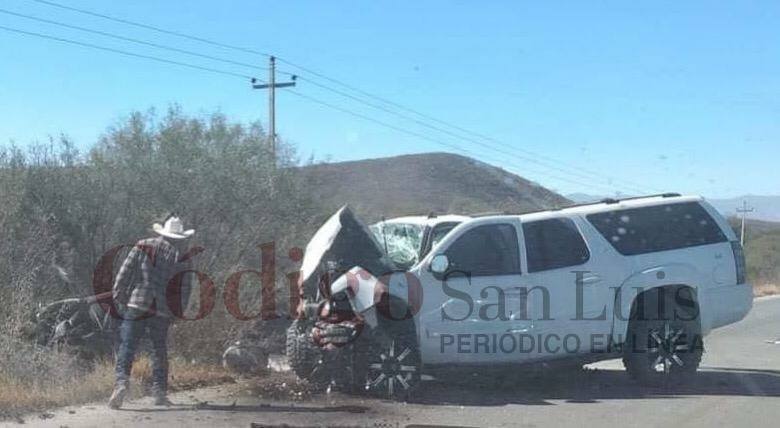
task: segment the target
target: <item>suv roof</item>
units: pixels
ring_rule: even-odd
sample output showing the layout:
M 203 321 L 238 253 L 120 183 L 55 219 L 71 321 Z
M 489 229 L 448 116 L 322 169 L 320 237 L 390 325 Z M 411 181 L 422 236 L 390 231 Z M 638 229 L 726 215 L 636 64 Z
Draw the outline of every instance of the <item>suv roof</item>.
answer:
M 705 200 L 702 196 L 688 195 L 684 196 L 674 193 L 667 193 L 665 194 L 635 197 L 620 199 L 606 199 L 597 202 L 573 205 L 566 207 L 513 215 L 508 214 L 489 216 L 493 218 L 500 217 L 518 217 L 523 221 L 529 221 L 560 217 L 571 214 L 584 215 L 630 208 L 635 208 L 672 203 L 696 202 Z
M 588 214 L 618 210 L 618 209 L 635 208 L 659 205 L 669 203 L 678 203 L 702 201 L 702 196 L 690 195 L 683 196 L 672 192 L 668 194 L 655 195 L 617 199 L 606 199 L 595 203 L 574 205 L 551 211 L 559 211 L 569 213 Z
M 622 209 L 659 205 L 667 203 L 680 203 L 704 201 L 703 197 L 695 195 L 681 195 L 677 193 L 665 193 L 661 194 L 623 198 L 619 199 L 609 198 L 596 202 L 577 204 L 564 207 L 521 214 L 487 214 L 470 216 L 450 214 L 446 215 L 410 216 L 399 217 L 385 220 L 387 224 L 413 224 L 423 226 L 432 226 L 445 222 L 464 222 L 468 220 L 483 218 L 508 217 L 518 217 L 523 221 L 530 221 L 558 217 L 562 214 L 576 214 L 585 215 Z

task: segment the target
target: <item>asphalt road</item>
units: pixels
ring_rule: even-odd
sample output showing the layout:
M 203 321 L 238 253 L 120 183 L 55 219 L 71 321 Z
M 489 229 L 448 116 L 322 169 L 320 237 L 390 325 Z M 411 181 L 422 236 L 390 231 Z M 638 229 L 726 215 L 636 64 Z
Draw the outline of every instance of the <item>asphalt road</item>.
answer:
M 245 390 L 244 386 L 212 388 L 174 395 L 171 399 L 179 405 L 169 408 L 153 408 L 147 399 L 129 403 L 128 408 L 120 411 L 110 411 L 101 404 L 61 409 L 44 419 L 34 416 L 27 418 L 26 426 L 76 427 L 85 426 L 184 426 L 191 427 L 252 426 L 336 426 L 387 427 L 432 426 L 468 427 L 623 426 L 701 427 L 724 426 L 778 426 L 780 422 L 780 340 L 780 304 L 780 298 L 757 299 L 754 308 L 744 321 L 715 331 L 706 340 L 706 352 L 700 373 L 691 384 L 673 389 L 641 387 L 629 380 L 618 361 L 609 361 L 590 366 L 591 370 L 533 378 L 518 378 L 497 386 L 495 379 L 480 383 L 474 379 L 463 379 L 456 383 L 426 382 L 416 403 L 405 404 L 338 394 L 319 394 L 295 401 L 270 398 Z

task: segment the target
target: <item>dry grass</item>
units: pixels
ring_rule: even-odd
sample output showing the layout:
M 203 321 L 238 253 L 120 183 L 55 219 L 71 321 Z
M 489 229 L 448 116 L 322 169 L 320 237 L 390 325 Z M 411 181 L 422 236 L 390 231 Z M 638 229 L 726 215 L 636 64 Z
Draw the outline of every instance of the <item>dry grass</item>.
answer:
M 780 294 L 780 284 L 770 283 L 760 283 L 754 286 L 754 296 L 759 297 L 764 296 L 775 295 Z
M 221 366 L 213 364 L 197 363 L 188 362 L 182 359 L 173 359 L 170 361 L 169 374 L 169 387 L 171 391 L 185 390 L 219 384 L 235 382 L 233 376 Z M 136 384 L 147 385 L 151 385 L 151 378 L 152 372 L 150 359 L 143 357 L 134 363 L 132 377 Z
M 41 379 L 33 383 L 7 377 L 0 378 L 0 408 L 11 414 L 16 414 L 72 404 L 97 400 L 110 394 L 113 383 L 113 369 L 109 363 L 101 363 L 96 366 L 94 370 L 81 376 L 74 377 L 71 382 L 66 383 L 52 382 Z
M 94 369 L 82 375 L 73 378 L 68 382 L 48 382 L 42 379 L 32 384 L 0 376 L 0 420 L 4 417 L 17 416 L 24 413 L 39 411 L 51 408 L 107 400 L 112 390 L 114 379 L 114 367 L 112 361 L 103 361 L 95 365 Z M 172 391 L 183 390 L 212 385 L 233 382 L 233 378 L 220 366 L 203 364 L 194 364 L 173 358 L 170 363 L 170 387 Z M 134 363 L 131 386 L 131 397 L 139 397 L 143 395 L 151 383 L 151 363 L 147 357 L 143 356 Z

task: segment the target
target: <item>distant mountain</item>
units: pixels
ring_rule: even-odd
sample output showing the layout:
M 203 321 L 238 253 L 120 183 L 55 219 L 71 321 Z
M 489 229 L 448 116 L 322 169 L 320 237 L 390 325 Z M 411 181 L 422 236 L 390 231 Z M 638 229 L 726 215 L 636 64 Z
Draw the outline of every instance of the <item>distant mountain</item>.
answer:
M 348 202 L 366 221 L 375 221 L 385 217 L 431 213 L 456 213 L 471 214 L 489 212 L 507 212 L 518 213 L 564 206 L 571 203 L 568 199 L 537 184 L 497 167 L 463 156 L 446 153 L 426 153 L 385 158 L 311 165 L 303 168 L 303 178 L 312 192 L 321 202 L 335 211 L 340 206 Z
M 759 220 L 747 219 L 746 222 L 746 233 L 749 239 L 752 236 L 759 236 L 768 233 L 780 233 L 780 222 L 776 222 Z M 728 220 L 736 234 L 739 235 L 741 226 L 741 219 L 732 215 Z
M 722 213 L 727 216 L 733 216 L 737 215 L 736 208 L 742 206 L 743 200 L 747 201 L 748 205 L 754 208 L 754 212 L 748 213 L 748 217 L 752 219 L 768 221 L 780 221 L 780 196 L 767 196 L 747 195 L 745 196 L 727 199 L 707 199 L 711 204 Z
M 742 206 L 742 201 L 746 200 L 749 206 L 753 207 L 755 210 L 747 215 L 748 217 L 755 220 L 760 220 L 774 222 L 780 221 L 780 196 L 762 196 L 749 195 L 745 196 L 727 199 L 706 199 L 711 204 L 722 214 L 727 217 L 732 217 L 737 215 L 736 208 Z M 607 197 L 615 197 L 615 195 L 598 195 L 582 193 L 566 194 L 566 197 L 577 203 L 581 203 L 598 201 Z M 625 197 L 629 195 L 619 194 L 619 197 Z
M 628 197 L 633 195 L 620 193 L 607 195 L 574 193 L 563 196 L 533 182 L 499 168 L 468 157 L 447 153 L 425 153 L 384 158 L 310 165 L 303 168 L 303 178 L 318 200 L 334 210 L 347 202 L 369 221 L 403 215 L 437 213 L 525 212 L 564 206 L 571 203 L 595 202 L 608 197 Z M 751 220 L 780 222 L 780 196 L 748 196 L 727 199 L 707 199 L 712 205 L 727 217 L 733 217 L 744 199 L 756 210 L 748 215 Z

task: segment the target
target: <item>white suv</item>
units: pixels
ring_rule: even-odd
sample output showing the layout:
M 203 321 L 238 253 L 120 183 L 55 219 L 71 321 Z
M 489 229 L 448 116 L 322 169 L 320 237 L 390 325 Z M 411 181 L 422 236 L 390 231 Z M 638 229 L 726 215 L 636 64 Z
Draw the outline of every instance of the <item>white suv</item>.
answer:
M 323 378 L 395 397 L 407 395 L 419 383 L 422 371 L 434 373 L 441 367 L 510 365 L 567 358 L 582 362 L 621 357 L 630 376 L 651 383 L 682 379 L 696 372 L 703 350 L 703 338 L 711 329 L 741 320 L 752 307 L 752 287 L 746 283 L 743 251 L 728 223 L 699 196 L 663 195 L 609 201 L 535 213 L 464 218 L 414 265 L 400 271 L 385 254 L 380 243 L 344 208 L 323 226 L 307 248 L 302 277 L 305 303 L 288 336 L 288 353 L 297 375 L 311 379 Z

